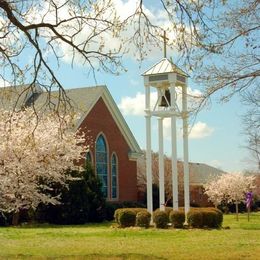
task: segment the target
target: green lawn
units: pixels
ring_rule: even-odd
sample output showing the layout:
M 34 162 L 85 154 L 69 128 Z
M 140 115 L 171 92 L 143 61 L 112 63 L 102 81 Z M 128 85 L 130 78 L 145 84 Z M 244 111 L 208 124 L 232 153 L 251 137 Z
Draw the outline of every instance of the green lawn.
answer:
M 110 226 L 114 223 L 78 226 L 62 226 L 16 227 L 0 228 L 0 258 L 5 259 L 109 259 L 212 259 L 260 259 L 260 213 L 251 215 L 250 223 L 247 220 L 247 215 L 240 215 L 238 223 L 233 215 L 225 215 L 223 226 L 225 227 L 229 226 L 231 229 L 211 230 L 200 230 L 196 229 L 182 230 L 169 229 L 167 230 L 159 230 L 152 228 L 146 230 L 137 228 L 120 229 Z

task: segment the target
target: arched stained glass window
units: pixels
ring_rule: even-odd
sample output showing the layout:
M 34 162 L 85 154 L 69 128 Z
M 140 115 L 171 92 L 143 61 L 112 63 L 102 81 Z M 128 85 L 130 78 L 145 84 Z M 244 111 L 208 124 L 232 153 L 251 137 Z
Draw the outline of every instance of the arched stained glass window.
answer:
M 118 175 L 117 173 L 118 171 L 117 158 L 115 154 L 113 154 L 111 160 L 111 195 L 112 199 L 118 198 L 117 197 L 118 194 L 117 185 L 118 187 L 117 182 L 117 175 Z
M 97 140 L 96 143 L 96 171 L 102 183 L 102 191 L 105 197 L 107 198 L 108 196 L 108 176 L 107 157 L 107 149 L 105 140 L 103 136 L 104 135 L 100 135 Z

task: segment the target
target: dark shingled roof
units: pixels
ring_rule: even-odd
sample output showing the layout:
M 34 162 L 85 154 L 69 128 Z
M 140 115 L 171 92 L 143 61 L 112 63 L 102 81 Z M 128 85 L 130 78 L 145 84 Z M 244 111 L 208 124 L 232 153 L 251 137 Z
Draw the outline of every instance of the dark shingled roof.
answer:
M 114 119 L 125 138 L 131 149 L 131 154 L 132 158 L 138 157 L 142 152 L 137 142 L 122 115 L 106 86 L 97 86 L 93 87 L 89 87 L 70 89 L 66 90 L 66 94 L 69 99 L 74 113 L 79 114 L 79 118 L 80 118 L 76 124 L 78 128 L 81 123 L 96 103 L 99 98 L 103 98 Z M 59 91 L 53 91 L 50 93 L 43 91 L 38 87 L 29 88 L 31 87 L 28 85 L 21 86 L 0 88 L 0 108 L 7 110 L 12 110 L 15 105 L 15 110 L 18 111 L 25 107 L 29 107 L 34 104 L 35 109 L 44 113 L 50 111 L 51 105 L 55 106 L 59 100 Z M 51 101 L 51 104 L 47 101 Z M 61 105 L 60 109 L 63 109 Z
M 66 94 L 69 99 L 74 111 L 82 115 L 83 114 L 87 113 L 92 107 L 95 103 L 97 99 L 102 93 L 105 87 L 106 86 L 97 86 L 93 87 L 89 87 L 70 89 L 66 90 Z M 41 108 L 45 106 L 47 108 L 44 108 L 48 110 L 49 108 L 45 105 L 48 98 L 49 93 L 45 92 L 43 92 L 38 98 L 36 102 L 35 103 L 36 107 L 40 107 Z M 52 91 L 50 97 L 52 103 L 56 105 L 58 101 L 59 97 L 59 92 L 57 91 Z
M 27 103 L 32 97 L 33 93 L 41 93 L 42 91 L 39 87 L 35 86 L 25 85 L 21 85 L 17 86 L 12 86 L 0 88 L 0 108 L 3 109 L 8 110 L 12 110 L 14 109 L 18 111 L 22 109 L 23 107 L 27 105 Z

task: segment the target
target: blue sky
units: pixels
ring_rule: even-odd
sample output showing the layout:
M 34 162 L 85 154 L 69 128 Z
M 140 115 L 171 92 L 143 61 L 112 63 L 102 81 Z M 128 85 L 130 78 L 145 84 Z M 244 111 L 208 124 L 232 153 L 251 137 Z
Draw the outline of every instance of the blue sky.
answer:
M 217 96 L 212 99 L 212 105 L 200 112 L 196 119 L 195 126 L 197 125 L 197 132 L 194 137 L 189 139 L 189 157 L 191 162 L 198 162 L 208 164 L 226 171 L 241 171 L 249 167 L 247 158 L 248 156 L 247 150 L 243 149 L 244 137 L 242 134 L 241 115 L 245 112 L 245 108 L 241 104 L 239 97 L 234 97 L 227 103 L 218 103 Z M 65 88 L 73 88 L 97 85 L 106 85 L 123 114 L 125 119 L 138 142 L 141 148 L 145 148 L 145 120 L 144 115 L 140 113 L 144 104 L 140 104 L 141 97 L 144 95 L 144 90 L 143 79 L 141 75 L 144 71 L 155 63 L 155 60 L 147 60 L 139 67 L 140 63 L 127 59 L 124 61 L 128 71 L 118 76 L 103 73 L 95 75 L 97 82 L 86 73 L 87 69 L 80 66 L 73 69 L 67 64 L 58 72 Z M 152 146 L 154 151 L 158 151 L 157 134 L 157 123 L 155 118 L 152 122 Z M 166 155 L 170 155 L 170 140 L 167 136 L 167 125 L 164 130 L 165 134 L 165 142 L 164 146 Z M 182 160 L 182 138 L 178 137 L 178 158 Z M 190 80 L 189 85 L 196 90 L 196 86 Z M 124 99 L 129 101 L 124 108 Z M 133 115 L 133 105 L 137 110 Z
M 242 106 L 238 96 L 234 96 L 228 103 L 217 103 L 220 93 L 213 97 L 211 107 L 204 110 L 198 115 L 190 136 L 189 143 L 189 157 L 191 162 L 196 162 L 205 163 L 222 169 L 226 171 L 241 171 L 250 167 L 247 160 L 248 154 L 247 150 L 242 148 L 245 138 L 242 134 L 241 115 L 245 114 L 245 107 Z M 66 88 L 73 88 L 97 85 L 106 85 L 114 98 L 125 118 L 125 119 L 137 140 L 141 148 L 145 148 L 145 121 L 143 112 L 144 106 L 144 89 L 142 73 L 162 58 L 163 52 L 159 49 L 155 49 L 141 65 L 133 58 L 133 51 L 130 46 L 130 51 L 123 61 L 123 62 L 128 71 L 118 76 L 102 73 L 96 73 L 96 82 L 88 73 L 88 69 L 81 66 L 79 61 L 73 70 L 69 65 L 64 63 L 61 67 L 58 72 L 59 77 Z M 158 1 L 144 1 L 144 4 L 149 7 L 151 19 L 155 19 L 162 23 L 165 23 L 164 17 L 158 8 Z M 134 10 L 135 6 L 134 0 L 130 1 L 114 0 L 121 15 L 126 16 Z M 158 132 L 156 118 L 152 122 L 152 147 L 154 151 L 158 151 L 157 132 Z M 169 123 L 165 122 L 165 154 L 170 155 Z M 178 137 L 178 158 L 182 160 L 182 138 Z M 197 86 L 190 80 L 189 85 L 193 91 L 202 87 Z M 175 56 L 174 51 L 168 51 L 168 58 Z
M 213 98 L 211 107 L 204 110 L 198 115 L 195 123 L 190 135 L 189 144 L 189 157 L 191 162 L 198 162 L 208 164 L 226 171 L 241 171 L 250 167 L 247 160 L 248 154 L 247 150 L 242 148 L 245 138 L 242 134 L 241 115 L 245 114 L 245 108 L 241 104 L 239 97 L 235 96 L 227 103 L 221 104 L 217 102 L 218 94 Z M 114 98 L 139 144 L 141 148 L 145 148 L 145 120 L 143 111 L 144 109 L 144 90 L 143 79 L 141 74 L 162 58 L 163 54 L 162 50 L 158 48 L 153 50 L 151 54 L 147 57 L 141 65 L 133 58 L 134 51 L 130 46 L 130 51 L 125 57 L 123 62 L 128 71 L 118 76 L 104 73 L 96 73 L 96 82 L 88 72 L 88 68 L 81 65 L 80 60 L 76 61 L 73 68 L 67 63 L 71 55 L 66 53 L 67 49 L 63 50 L 66 57 L 60 68 L 56 70 L 57 76 L 66 89 L 99 85 L 106 85 Z M 146 0 L 144 4 L 149 7 L 149 15 L 155 22 L 165 23 L 164 17 L 158 8 L 158 1 Z M 119 12 L 122 16 L 126 16 L 132 12 L 136 8 L 134 0 L 125 1 L 121 0 L 113 0 L 117 5 Z M 155 118 L 152 122 L 152 147 L 154 151 L 158 151 L 157 136 L 157 123 Z M 165 122 L 165 153 L 170 156 L 169 124 Z M 182 138 L 178 137 L 178 158 L 182 160 Z M 190 78 L 189 85 L 193 92 L 201 88 L 193 83 Z M 172 57 L 176 55 L 173 50 L 168 51 L 168 58 Z M 30 62 L 30 55 L 26 58 Z M 52 63 L 52 59 L 48 60 Z

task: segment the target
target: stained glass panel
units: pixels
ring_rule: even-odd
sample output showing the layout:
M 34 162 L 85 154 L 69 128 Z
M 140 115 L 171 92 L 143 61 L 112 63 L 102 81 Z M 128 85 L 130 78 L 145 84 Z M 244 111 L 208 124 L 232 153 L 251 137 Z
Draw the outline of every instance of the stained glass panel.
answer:
M 111 192 L 112 198 L 117 198 L 117 159 L 115 154 L 113 154 L 111 160 Z
M 107 149 L 105 140 L 103 136 L 101 135 L 100 135 L 96 142 L 96 171 L 101 181 L 102 185 L 102 191 L 105 197 L 107 198 L 108 196 L 108 191 L 107 193 L 108 185 L 108 174 L 107 155 Z

